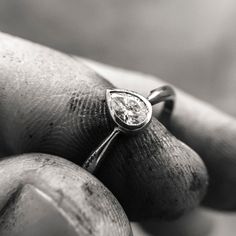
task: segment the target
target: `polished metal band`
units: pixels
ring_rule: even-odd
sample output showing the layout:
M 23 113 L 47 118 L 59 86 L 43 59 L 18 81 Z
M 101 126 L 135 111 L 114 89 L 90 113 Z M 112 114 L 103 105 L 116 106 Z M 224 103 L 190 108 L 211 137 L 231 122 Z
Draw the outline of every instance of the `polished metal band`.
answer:
M 155 105 L 161 102 L 164 102 L 164 106 L 162 114 L 170 116 L 173 110 L 175 101 L 175 90 L 170 86 L 166 85 L 153 90 L 152 90 L 146 100 L 142 96 L 130 91 L 124 90 L 109 90 L 109 92 L 116 92 L 121 94 L 123 93 L 130 96 L 137 96 L 136 100 L 139 99 L 147 105 L 151 107 L 148 103 Z M 111 116 L 117 125 L 111 133 L 99 146 L 88 158 L 83 165 L 83 168 L 89 172 L 94 173 L 102 162 L 105 156 L 107 150 L 111 145 L 114 141 L 118 134 L 122 132 L 127 133 L 133 133 L 135 125 L 129 127 L 126 123 L 124 128 L 122 126 L 122 122 L 117 123 L 117 120 L 114 120 L 114 115 Z M 142 121 L 144 125 L 138 126 L 140 127 L 135 129 L 139 131 L 146 127 L 151 119 L 146 120 Z M 149 115 L 150 117 L 153 111 L 149 111 Z M 107 100 L 110 100 L 109 96 L 107 96 Z M 107 101 L 109 107 L 109 101 Z M 110 109 L 110 113 L 112 112 Z

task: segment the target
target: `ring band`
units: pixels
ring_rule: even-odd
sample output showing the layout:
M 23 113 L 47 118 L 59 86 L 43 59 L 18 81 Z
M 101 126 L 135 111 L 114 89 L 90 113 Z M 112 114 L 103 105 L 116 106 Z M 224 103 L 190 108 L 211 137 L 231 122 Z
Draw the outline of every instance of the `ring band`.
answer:
M 99 146 L 88 158 L 83 164 L 83 168 L 87 170 L 88 172 L 93 173 L 97 170 L 104 158 L 106 152 L 109 147 L 113 142 L 119 133 L 120 134 L 122 132 L 128 134 L 138 132 L 142 130 L 147 127 L 151 120 L 152 116 L 152 106 L 164 101 L 164 107 L 162 111 L 162 115 L 169 116 L 171 115 L 174 107 L 175 99 L 175 91 L 170 85 L 166 85 L 153 90 L 152 90 L 147 98 L 144 97 L 134 92 L 127 90 L 115 89 L 106 91 L 106 100 L 110 115 L 112 119 L 116 125 L 111 133 Z

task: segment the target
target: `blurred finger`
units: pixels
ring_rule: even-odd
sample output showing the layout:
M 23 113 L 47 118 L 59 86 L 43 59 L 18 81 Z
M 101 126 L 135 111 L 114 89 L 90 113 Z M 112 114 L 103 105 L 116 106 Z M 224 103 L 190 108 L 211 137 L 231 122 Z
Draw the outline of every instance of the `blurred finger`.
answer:
M 27 154 L 20 156 L 10 157 L 0 162 L 0 234 L 4 236 L 55 235 L 81 236 L 86 235 L 120 235 L 128 236 L 132 234 L 128 220 L 123 210 L 118 202 L 114 197 L 99 181 L 82 169 L 68 161 L 54 156 L 43 154 Z
M 154 235 L 163 236 L 170 236 L 174 235 L 179 236 L 196 236 L 200 235 L 205 236 L 215 236 L 215 234 L 210 234 L 213 230 L 214 226 L 214 220 L 202 210 L 196 209 L 187 214 L 179 219 L 175 221 L 167 222 L 159 222 L 155 220 L 151 220 L 144 222 L 139 223 L 135 222 L 131 223 L 132 229 L 135 236 L 156 236 Z
M 47 48 L 5 35 L 1 33 L 0 38 L 0 84 L 1 110 L 0 114 L 1 136 L 9 153 L 36 152 L 41 152 L 53 154 L 67 158 L 81 164 L 99 144 L 112 130 L 113 124 L 109 118 L 107 107 L 105 103 L 105 90 L 113 86 L 78 60 Z M 201 200 L 205 192 L 207 184 L 207 174 L 204 164 L 195 152 L 174 137 L 158 120 L 154 118 L 148 129 L 136 136 L 128 137 L 120 136 L 97 175 L 109 188 L 119 200 L 130 218 L 147 218 L 151 217 L 170 218 L 180 216 L 186 211 L 196 206 Z
M 170 236 L 174 235 L 179 236 L 200 236 L 198 235 L 207 236 L 220 236 L 225 235 L 230 236 L 234 236 L 236 227 L 235 224 L 236 215 L 203 208 L 198 208 L 175 221 L 167 222 L 158 222 L 154 220 L 150 220 L 146 222 L 138 223 L 131 223 L 132 228 L 134 236 Z
M 0 235 L 20 235 L 24 236 L 31 235 L 102 235 L 131 235 L 131 231 L 128 220 L 122 208 L 114 197 L 99 181 L 82 169 L 68 161 L 57 157 L 44 154 L 27 154 L 22 156 L 10 157 L 0 162 L 0 186 L 1 190 L 0 195 Z
M 236 210 L 236 150 L 236 120 L 232 117 L 201 101 L 192 97 L 181 91 L 176 89 L 177 93 L 176 105 L 170 122 L 168 128 L 173 134 L 192 148 L 201 156 L 205 163 L 209 172 L 210 178 L 210 183 L 207 195 L 205 199 L 205 204 L 220 209 Z M 165 82 L 151 76 L 123 70 L 107 66 L 86 60 L 86 63 L 97 71 L 115 85 L 121 88 L 131 89 L 145 95 L 152 89 L 165 84 Z M 155 107 L 156 111 L 156 116 L 158 116 L 159 109 Z

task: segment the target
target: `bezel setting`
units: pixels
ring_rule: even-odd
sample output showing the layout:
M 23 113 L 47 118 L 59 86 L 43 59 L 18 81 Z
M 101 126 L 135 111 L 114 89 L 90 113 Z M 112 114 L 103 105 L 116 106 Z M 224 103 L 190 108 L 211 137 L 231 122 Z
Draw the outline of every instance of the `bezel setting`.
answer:
M 121 89 L 107 89 L 106 94 L 106 100 L 110 115 L 113 120 L 121 131 L 126 132 L 124 133 L 131 132 L 137 132 L 147 127 L 151 120 L 152 116 L 152 106 L 151 104 L 146 98 L 139 94 L 135 92 L 127 90 Z M 145 106 L 145 114 L 141 114 L 143 115 L 147 116 L 142 120 L 136 124 L 135 123 L 131 124 L 126 124 L 128 123 L 121 119 L 117 113 L 117 111 L 112 104 L 113 100 L 117 98 L 112 97 L 113 94 L 119 95 L 123 95 L 125 100 L 125 97 L 130 99 L 132 103 L 133 102 L 137 102 L 135 103 L 139 105 Z M 128 104 L 124 104 L 124 109 L 126 108 L 128 113 L 129 111 L 132 113 L 132 109 L 131 112 L 129 107 L 125 107 L 129 105 Z M 133 111 L 134 113 L 138 111 Z

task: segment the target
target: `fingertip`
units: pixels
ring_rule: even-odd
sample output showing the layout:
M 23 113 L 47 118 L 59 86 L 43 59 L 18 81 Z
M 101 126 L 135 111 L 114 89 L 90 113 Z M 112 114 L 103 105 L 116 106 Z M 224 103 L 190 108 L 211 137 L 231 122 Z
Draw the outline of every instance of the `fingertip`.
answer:
M 112 151 L 100 171 L 98 176 L 112 191 L 124 207 L 130 219 L 137 220 L 150 218 L 171 219 L 177 218 L 200 203 L 206 191 L 208 180 L 207 172 L 204 164 L 196 153 L 169 133 L 163 125 L 155 119 L 146 131 L 137 136 L 131 137 L 122 137 Z
M 18 156 L 10 157 L 1 161 L 0 184 L 1 189 L 0 194 L 0 231 L 1 235 L 65 235 L 96 235 L 105 236 L 114 235 L 131 236 L 131 230 L 128 219 L 120 205 L 116 199 L 103 184 L 87 172 L 74 164 L 64 159 L 52 155 L 32 153 Z M 65 234 L 62 234 L 59 229 Z

